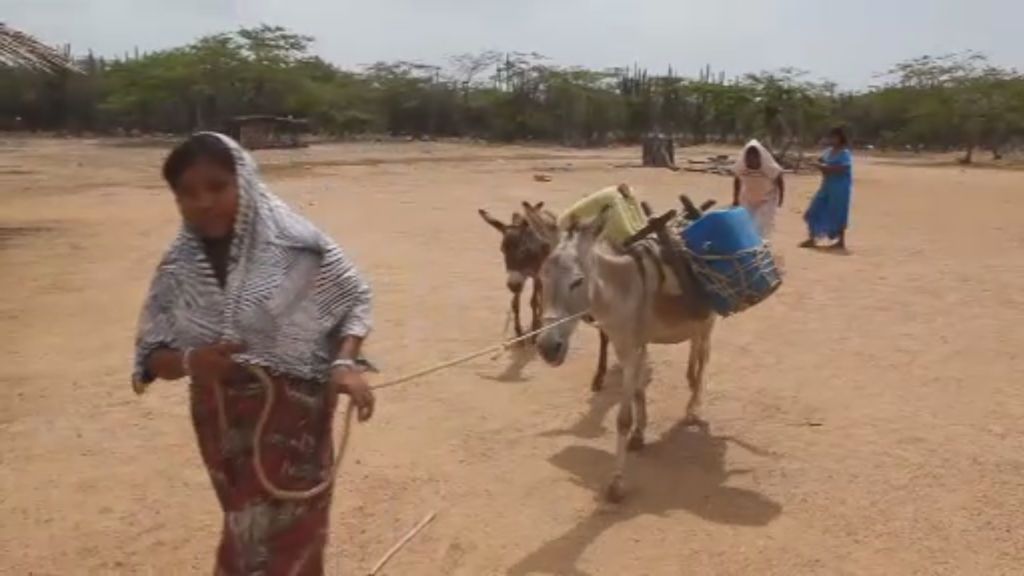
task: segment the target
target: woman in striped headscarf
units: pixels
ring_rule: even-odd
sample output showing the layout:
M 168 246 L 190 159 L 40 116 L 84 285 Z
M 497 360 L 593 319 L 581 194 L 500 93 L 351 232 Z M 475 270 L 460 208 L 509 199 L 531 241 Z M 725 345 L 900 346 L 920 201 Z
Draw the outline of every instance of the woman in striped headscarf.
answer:
M 349 395 L 362 421 L 371 417 L 375 401 L 364 377 L 359 358 L 361 343 L 370 330 L 370 288 L 334 242 L 272 194 L 260 180 L 254 159 L 235 142 L 222 135 L 201 132 L 174 149 L 165 162 L 163 176 L 172 190 L 184 223 L 158 267 L 139 321 L 132 388 L 141 394 L 153 380 L 190 379 L 191 412 L 199 448 L 225 516 L 214 572 L 219 575 L 252 574 L 322 574 L 331 496 L 329 488 L 307 498 L 283 498 L 280 491 L 300 492 L 330 481 L 333 455 L 331 432 L 337 393 Z M 254 445 L 254 430 L 266 403 L 264 388 L 248 367 L 258 367 L 271 376 L 273 398 L 258 445 Z

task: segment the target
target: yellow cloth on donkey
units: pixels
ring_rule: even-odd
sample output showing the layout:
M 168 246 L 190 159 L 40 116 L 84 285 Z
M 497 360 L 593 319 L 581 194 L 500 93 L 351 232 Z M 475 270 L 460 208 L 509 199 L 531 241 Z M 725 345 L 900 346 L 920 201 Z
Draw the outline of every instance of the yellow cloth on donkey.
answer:
M 639 200 L 625 186 L 625 195 L 621 190 L 625 185 L 603 189 L 586 196 L 558 217 L 558 227 L 563 230 L 568 229 L 574 219 L 580 222 L 587 222 L 597 217 L 606 206 L 612 206 L 602 235 L 603 239 L 620 248 L 628 238 L 632 236 L 648 223 Z M 679 283 L 670 267 L 661 261 L 663 283 L 661 290 L 664 294 L 676 296 L 681 294 Z
M 564 230 L 570 226 L 574 218 L 580 222 L 587 222 L 597 217 L 606 206 L 611 206 L 606 225 L 602 237 L 620 247 L 624 241 L 645 226 L 647 222 L 639 201 L 632 193 L 623 193 L 619 187 L 609 187 L 588 195 L 563 213 L 558 219 L 559 228 Z

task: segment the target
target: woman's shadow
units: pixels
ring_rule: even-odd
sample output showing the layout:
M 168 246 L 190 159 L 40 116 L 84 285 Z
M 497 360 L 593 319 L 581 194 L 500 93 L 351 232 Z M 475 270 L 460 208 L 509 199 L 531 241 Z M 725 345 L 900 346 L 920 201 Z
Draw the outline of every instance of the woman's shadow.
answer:
M 747 474 L 750 470 L 725 470 L 725 455 L 730 442 L 763 457 L 771 455 L 739 440 L 690 429 L 680 422 L 638 455 L 631 457 L 627 474 L 630 488 L 624 504 L 613 510 L 597 510 L 567 532 L 530 553 L 507 571 L 508 576 L 523 576 L 531 574 L 549 574 L 561 576 L 589 576 L 576 565 L 588 546 L 615 524 L 645 515 L 664 516 L 677 511 L 685 511 L 715 523 L 744 526 L 765 526 L 781 514 L 782 506 L 758 492 L 725 485 L 731 476 Z M 574 482 L 599 495 L 613 467 L 614 455 L 592 447 L 572 446 L 553 456 L 549 461 L 572 475 Z

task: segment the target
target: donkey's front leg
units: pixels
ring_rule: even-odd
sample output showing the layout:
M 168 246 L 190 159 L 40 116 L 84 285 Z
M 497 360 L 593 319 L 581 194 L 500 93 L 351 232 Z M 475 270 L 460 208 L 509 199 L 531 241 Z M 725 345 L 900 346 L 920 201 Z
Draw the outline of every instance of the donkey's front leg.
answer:
M 599 344 L 599 353 L 598 362 L 595 374 L 592 380 L 591 389 L 594 393 L 602 390 L 607 372 L 607 364 L 609 339 L 604 331 L 598 328 L 600 341 Z
M 514 322 L 515 336 L 520 337 L 524 334 L 521 322 L 520 309 L 521 295 L 521 291 L 514 291 L 511 303 L 511 306 L 514 317 Z
M 617 441 L 614 473 L 606 489 L 606 497 L 608 501 L 615 503 L 620 502 L 625 494 L 625 474 L 630 440 L 634 425 L 634 417 L 633 406 L 641 369 L 641 355 L 639 350 L 632 350 L 627 354 L 617 354 L 624 367 L 623 385 L 617 418 Z
M 532 281 L 533 286 L 530 304 L 532 316 L 531 323 L 531 332 L 537 332 L 541 327 L 541 320 L 542 310 L 541 304 L 542 284 L 540 278 L 536 277 Z M 535 334 L 532 340 L 536 341 L 537 335 Z

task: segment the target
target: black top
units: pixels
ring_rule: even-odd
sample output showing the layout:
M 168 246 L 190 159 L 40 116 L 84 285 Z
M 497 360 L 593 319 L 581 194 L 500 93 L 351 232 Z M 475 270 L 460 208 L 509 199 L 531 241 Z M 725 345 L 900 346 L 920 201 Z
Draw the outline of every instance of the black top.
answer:
M 213 270 L 219 285 L 222 289 L 225 288 L 228 270 L 232 240 L 231 236 L 218 239 L 202 239 L 202 242 L 205 255 Z

